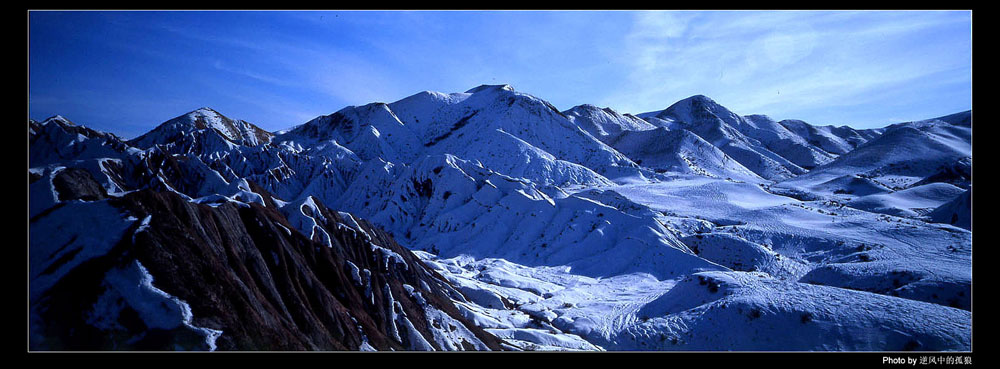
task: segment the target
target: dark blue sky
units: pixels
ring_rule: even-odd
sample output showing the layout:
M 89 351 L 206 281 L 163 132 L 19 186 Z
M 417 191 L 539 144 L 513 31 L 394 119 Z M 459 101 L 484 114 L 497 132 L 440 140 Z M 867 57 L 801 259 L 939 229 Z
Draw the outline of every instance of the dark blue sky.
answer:
M 34 120 L 60 114 L 80 124 L 132 138 L 166 120 L 202 106 L 209 106 L 232 118 L 248 120 L 270 130 L 283 129 L 348 106 L 376 101 L 391 102 L 423 90 L 460 92 L 483 83 L 508 83 L 518 90 L 546 99 L 562 110 L 584 102 L 634 113 L 661 109 L 680 99 L 702 93 L 740 114 L 766 114 L 776 119 L 802 119 L 811 123 L 876 127 L 899 121 L 923 119 L 971 109 L 971 12 L 938 12 L 426 12 L 29 12 L 29 111 Z

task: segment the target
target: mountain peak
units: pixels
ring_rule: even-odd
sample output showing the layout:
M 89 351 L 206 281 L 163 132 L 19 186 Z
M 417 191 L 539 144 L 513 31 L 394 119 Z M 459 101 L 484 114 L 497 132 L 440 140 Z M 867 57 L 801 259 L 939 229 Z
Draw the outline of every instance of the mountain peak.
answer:
M 721 117 L 726 116 L 735 115 L 724 107 L 723 107 L 707 96 L 698 94 L 681 100 L 671 105 L 656 116 L 661 118 L 666 117 L 678 118 L 683 121 L 688 121 L 692 122 L 698 119 L 692 118 L 706 116 L 714 114 Z
M 180 124 L 184 126 L 192 126 L 196 129 L 214 128 L 226 131 L 228 127 L 232 125 L 232 120 L 213 109 L 209 107 L 201 107 L 167 121 L 162 125 L 175 125 Z
M 763 114 L 750 114 L 752 115 L 747 115 L 744 117 L 757 120 L 763 120 L 774 121 L 772 118 L 767 115 Z
M 74 126 L 76 125 L 73 122 L 66 118 L 60 115 L 55 115 L 45 119 L 43 122 L 44 123 L 52 121 L 55 121 Z
M 132 140 L 132 143 L 142 148 L 150 147 L 154 144 L 168 144 L 197 131 L 218 132 L 221 138 L 234 144 L 241 144 L 254 147 L 260 143 L 269 141 L 272 134 L 248 122 L 230 119 L 217 111 L 209 107 L 201 107 L 171 119 L 161 124 L 149 132 Z
M 471 93 L 473 94 L 481 91 L 490 90 L 495 90 L 514 91 L 514 89 L 510 84 L 492 85 L 484 84 L 477 87 L 467 90 L 466 93 Z
M 705 107 L 711 110 L 715 107 L 721 106 L 717 102 L 705 95 L 697 94 L 681 100 L 670 106 L 677 106 L 682 105 L 696 107 Z
M 221 113 L 209 107 L 201 107 L 191 111 L 183 115 L 187 117 L 225 117 Z
M 680 101 L 694 101 L 706 103 L 715 103 L 715 101 L 708 97 L 704 95 L 700 94 L 696 94 Z

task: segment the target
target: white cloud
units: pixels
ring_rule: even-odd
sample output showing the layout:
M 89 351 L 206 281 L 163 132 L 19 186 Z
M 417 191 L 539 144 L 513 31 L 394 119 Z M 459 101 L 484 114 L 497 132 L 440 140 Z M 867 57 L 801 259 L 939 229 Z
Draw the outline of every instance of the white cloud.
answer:
M 696 94 L 705 94 L 743 114 L 758 113 L 780 113 L 794 106 L 841 106 L 863 103 L 882 91 L 948 70 L 969 66 L 966 57 L 941 55 L 934 46 L 953 46 L 954 40 L 937 41 L 939 45 L 915 36 L 963 21 L 963 15 L 934 13 L 812 12 L 781 11 L 777 12 L 716 12 L 702 13 L 680 12 L 645 12 L 634 15 L 632 32 L 623 37 L 620 63 L 629 69 L 628 82 L 614 91 L 608 91 L 604 103 L 626 111 L 639 112 L 661 109 L 678 100 Z
M 635 16 L 632 33 L 627 37 L 638 39 L 659 40 L 681 37 L 687 29 L 690 15 L 678 12 L 663 12 L 654 11 L 650 12 L 639 12 Z

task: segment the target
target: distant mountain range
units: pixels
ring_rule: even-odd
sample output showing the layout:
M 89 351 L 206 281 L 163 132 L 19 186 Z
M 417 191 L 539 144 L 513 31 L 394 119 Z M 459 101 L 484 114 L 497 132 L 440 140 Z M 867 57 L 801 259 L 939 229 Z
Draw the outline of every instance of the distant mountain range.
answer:
M 924 290 L 901 292 L 909 281 L 890 289 L 871 289 L 862 280 L 876 274 L 850 274 L 832 262 L 782 257 L 775 233 L 727 234 L 692 232 L 693 223 L 716 231 L 748 224 L 746 220 L 726 224 L 675 214 L 623 192 L 619 186 L 660 185 L 693 180 L 738 188 L 807 205 L 833 202 L 870 220 L 889 215 L 971 233 L 971 111 L 865 131 L 734 113 L 705 96 L 691 96 L 662 110 L 633 115 L 585 104 L 560 112 L 552 104 L 506 85 L 483 85 L 461 93 L 422 92 L 395 102 L 352 106 L 276 133 L 205 107 L 177 117 L 132 140 L 80 126 L 61 116 L 29 122 L 30 304 L 32 349 L 419 350 L 515 350 L 539 343 L 486 324 L 465 306 L 489 304 L 499 311 L 519 312 L 515 299 L 460 282 L 458 275 L 436 269 L 426 256 L 495 258 L 531 268 L 566 267 L 575 275 L 596 278 L 644 273 L 658 280 L 690 280 L 700 272 L 720 281 L 731 277 L 711 273 L 763 272 L 772 277 L 867 291 L 921 305 L 948 306 L 947 310 L 924 309 L 936 319 L 967 320 L 972 278 L 945 273 L 916 279 Z M 544 329 L 589 338 L 577 348 L 642 348 L 581 333 L 553 322 L 525 322 L 519 329 Z M 966 348 L 969 336 L 923 332 L 903 344 L 934 350 Z M 648 314 L 679 314 L 677 303 L 660 299 L 641 309 Z M 869 342 L 851 346 L 815 346 L 810 349 L 880 349 Z M 497 303 L 484 303 L 483 296 L 495 296 Z

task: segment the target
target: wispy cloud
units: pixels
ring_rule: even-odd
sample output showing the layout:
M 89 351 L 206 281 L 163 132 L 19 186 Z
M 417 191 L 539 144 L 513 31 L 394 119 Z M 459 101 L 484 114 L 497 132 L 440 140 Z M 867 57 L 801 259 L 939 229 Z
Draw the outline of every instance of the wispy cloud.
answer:
M 863 103 L 866 97 L 888 88 L 963 66 L 961 56 L 950 61 L 934 55 L 913 55 L 915 36 L 963 21 L 961 16 L 943 16 L 939 13 L 790 12 L 722 12 L 718 13 L 664 12 L 638 13 L 633 19 L 631 32 L 623 38 L 625 50 L 620 61 L 630 69 L 628 89 L 615 91 L 606 101 L 627 110 L 653 110 L 694 94 L 706 94 L 743 113 L 756 113 L 768 109 L 788 113 L 787 106 L 843 106 L 846 99 L 854 99 L 853 103 Z

